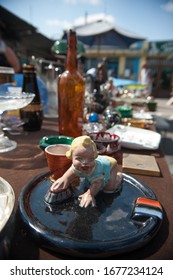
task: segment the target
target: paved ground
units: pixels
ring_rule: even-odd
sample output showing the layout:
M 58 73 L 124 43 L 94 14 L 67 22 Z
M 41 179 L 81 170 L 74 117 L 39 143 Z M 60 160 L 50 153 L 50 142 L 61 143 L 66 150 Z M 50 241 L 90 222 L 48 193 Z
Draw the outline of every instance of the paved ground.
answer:
M 166 157 L 166 159 L 169 165 L 172 176 L 173 174 L 173 101 L 172 104 L 169 104 L 169 99 L 166 99 L 161 98 L 156 100 L 158 103 L 157 110 L 154 114 L 158 120 L 158 131 L 161 132 L 162 136 L 161 144 Z M 164 129 L 165 127 L 165 131 Z

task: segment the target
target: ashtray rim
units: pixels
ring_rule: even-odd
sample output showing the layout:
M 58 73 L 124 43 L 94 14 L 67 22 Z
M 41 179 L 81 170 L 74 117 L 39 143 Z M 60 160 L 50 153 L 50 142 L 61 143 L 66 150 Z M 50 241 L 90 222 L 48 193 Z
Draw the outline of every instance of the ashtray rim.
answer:
M 40 148 L 44 151 L 46 147 L 50 145 L 61 144 L 71 145 L 72 141 L 73 141 L 74 137 L 67 136 L 63 135 L 52 135 L 46 136 L 46 135 L 40 139 L 39 144 Z M 51 142 L 52 141 L 54 142 Z

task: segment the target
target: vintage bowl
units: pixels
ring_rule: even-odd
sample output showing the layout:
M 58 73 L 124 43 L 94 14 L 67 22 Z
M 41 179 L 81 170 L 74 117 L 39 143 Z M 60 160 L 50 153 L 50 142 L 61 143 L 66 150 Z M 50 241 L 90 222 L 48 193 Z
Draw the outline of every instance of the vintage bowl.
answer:
M 102 153 L 102 154 L 111 156 L 116 157 L 115 155 L 120 149 L 120 138 L 119 136 L 115 134 L 111 134 L 107 132 L 98 132 L 94 133 L 90 133 L 89 135 L 94 142 L 95 142 L 96 146 L 100 145 L 104 146 L 105 150 Z
M 123 106 L 117 106 L 116 109 L 120 114 L 122 118 L 128 117 L 127 118 L 129 117 L 130 119 L 132 116 L 132 111 L 133 111 L 131 106 L 127 106 L 125 105 Z
M 151 112 L 155 112 L 157 109 L 157 102 L 153 100 L 150 100 L 146 102 L 146 104 L 148 108 L 149 111 Z
M 50 135 L 52 136 L 45 136 L 40 140 L 39 144 L 40 148 L 44 151 L 47 146 L 56 144 L 60 144 L 71 145 L 72 142 L 74 138 L 73 137 L 65 136 L 61 135 L 61 136 Z

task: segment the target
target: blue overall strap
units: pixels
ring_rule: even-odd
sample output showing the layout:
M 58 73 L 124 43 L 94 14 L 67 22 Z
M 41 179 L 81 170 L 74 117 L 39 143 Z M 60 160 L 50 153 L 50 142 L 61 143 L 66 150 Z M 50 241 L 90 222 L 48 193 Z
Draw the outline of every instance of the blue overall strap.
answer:
M 105 185 L 106 185 L 110 178 L 111 165 L 109 160 L 105 157 L 103 156 L 99 156 L 94 160 L 96 161 L 96 165 L 93 171 L 90 175 L 83 174 L 83 173 L 79 171 L 72 165 L 72 169 L 74 173 L 78 175 L 80 177 L 85 178 L 89 181 L 90 185 L 94 180 L 101 179 L 103 180 L 102 186 L 102 190 Z

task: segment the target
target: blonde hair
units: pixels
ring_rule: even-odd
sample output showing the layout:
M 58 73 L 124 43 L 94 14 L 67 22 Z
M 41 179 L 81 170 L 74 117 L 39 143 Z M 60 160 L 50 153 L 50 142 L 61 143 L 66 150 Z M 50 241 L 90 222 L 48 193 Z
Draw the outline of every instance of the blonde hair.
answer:
M 72 159 L 72 153 L 76 147 L 77 147 L 81 146 L 86 148 L 90 146 L 91 147 L 93 148 L 94 155 L 95 159 L 98 155 L 96 144 L 92 140 L 89 136 L 80 136 L 76 138 L 72 141 L 71 145 L 70 150 L 69 149 L 66 153 L 66 156 L 68 159 Z

